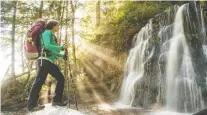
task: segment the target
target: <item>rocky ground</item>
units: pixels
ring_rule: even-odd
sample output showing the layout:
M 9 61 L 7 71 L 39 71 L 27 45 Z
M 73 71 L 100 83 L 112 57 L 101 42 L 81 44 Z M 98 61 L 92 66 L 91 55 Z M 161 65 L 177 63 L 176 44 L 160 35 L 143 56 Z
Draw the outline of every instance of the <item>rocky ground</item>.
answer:
M 76 95 L 78 107 L 78 112 L 76 109 L 73 92 L 70 96 L 71 99 L 70 108 L 68 106 L 66 107 L 55 107 L 51 106 L 51 103 L 47 103 L 43 100 L 41 101 L 45 103 L 46 108 L 40 111 L 32 112 L 32 113 L 27 111 L 26 107 L 27 101 L 17 103 L 11 102 L 5 106 L 1 106 L 1 114 L 4 115 L 145 115 L 143 114 L 148 113 L 150 112 L 143 109 L 133 108 L 117 108 L 115 109 L 112 105 L 113 96 L 101 83 L 97 84 L 93 84 L 87 83 L 85 82 L 78 85 L 79 86 L 76 90 Z
M 181 114 L 166 112 L 157 112 L 140 108 L 134 107 L 129 107 L 117 106 L 117 104 L 113 103 L 115 97 L 105 88 L 103 84 L 99 83 L 99 84 L 82 83 L 77 86 L 79 86 L 76 90 L 76 95 L 78 107 L 78 111 L 75 105 L 74 96 L 72 92 L 70 96 L 71 99 L 70 104 L 70 109 L 67 105 L 67 107 L 55 107 L 51 106 L 51 103 L 46 103 L 47 101 L 42 100 L 42 102 L 44 102 L 46 107 L 43 110 L 34 112 L 28 112 L 26 108 L 26 105 L 27 101 L 21 102 L 14 104 L 14 102 L 10 102 L 10 104 L 6 106 L 1 106 L 1 115 L 190 115 L 188 114 Z M 46 96 L 45 99 L 49 99 Z

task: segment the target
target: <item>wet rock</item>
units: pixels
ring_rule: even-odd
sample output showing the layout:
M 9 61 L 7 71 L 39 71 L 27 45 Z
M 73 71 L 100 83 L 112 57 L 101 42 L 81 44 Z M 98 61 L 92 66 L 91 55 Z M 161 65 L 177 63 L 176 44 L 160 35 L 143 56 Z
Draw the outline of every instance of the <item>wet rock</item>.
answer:
M 176 110 L 182 112 L 192 112 L 196 110 L 196 108 L 202 108 L 200 100 L 204 100 L 204 105 L 207 105 L 207 92 L 206 88 L 207 66 L 207 56 L 203 47 L 205 44 L 205 34 L 203 30 L 204 26 L 201 17 L 202 10 L 201 12 L 200 2 L 190 2 L 190 4 L 186 4 L 182 12 L 183 18 L 184 35 L 180 36 L 174 35 L 173 30 L 175 25 L 174 21 L 178 6 L 174 6 L 169 8 L 163 13 L 157 15 L 152 19 L 151 19 L 148 24 L 139 31 L 136 35 L 133 40 L 135 41 L 139 38 L 140 42 L 147 42 L 147 46 L 140 45 L 139 47 L 141 47 L 137 54 L 131 55 L 129 56 L 129 60 L 128 68 L 132 64 L 136 67 L 134 71 L 138 72 L 138 75 L 143 72 L 142 76 L 135 84 L 131 97 L 130 96 L 131 101 L 130 105 L 135 107 L 140 106 L 146 108 L 152 108 L 152 105 L 158 104 L 165 107 L 166 101 L 166 86 L 168 85 L 166 81 L 167 64 L 169 57 L 168 53 L 170 46 L 173 41 L 173 36 L 180 37 L 176 45 L 176 55 L 177 63 L 172 71 L 175 71 L 175 78 L 178 82 L 177 87 L 179 87 L 177 91 L 171 93 L 179 93 L 176 97 L 178 101 L 176 103 L 177 105 Z M 182 73 L 182 69 L 189 68 L 185 65 L 182 65 L 184 58 L 191 59 L 187 61 L 192 62 L 193 69 L 183 71 L 189 73 Z M 199 99 L 195 100 L 200 104 L 194 105 L 197 107 L 192 107 L 192 97 L 190 97 L 192 93 L 199 95 L 201 94 L 201 97 L 197 96 Z M 195 81 L 194 86 L 190 87 L 186 86 L 187 83 L 192 85 L 192 81 L 184 79 L 191 71 L 193 74 L 193 82 Z M 141 69 L 135 64 L 138 63 L 142 63 L 138 60 L 138 55 L 140 59 L 140 57 L 144 57 L 143 64 L 138 65 L 143 66 L 144 72 L 139 70 Z M 135 53 L 138 49 L 136 45 L 139 44 L 137 41 L 130 53 L 134 52 Z M 150 21 L 152 22 L 152 28 L 149 27 Z M 139 34 L 145 36 L 142 38 L 138 36 Z M 144 56 L 141 54 L 144 48 Z M 146 31 L 142 33 L 143 29 L 146 29 Z M 183 42 L 183 38 L 185 38 L 186 42 Z M 133 57 L 133 55 L 137 57 L 135 60 Z M 134 75 L 134 79 L 136 79 L 136 75 Z M 189 55 L 184 53 L 189 52 Z M 143 41 L 148 39 L 150 41 Z M 187 48 L 183 47 L 187 45 Z M 197 92 L 192 92 L 192 90 L 195 91 Z M 187 49 L 190 51 L 185 51 Z M 127 79 L 127 76 L 124 77 Z M 185 55 L 186 57 L 182 56 Z

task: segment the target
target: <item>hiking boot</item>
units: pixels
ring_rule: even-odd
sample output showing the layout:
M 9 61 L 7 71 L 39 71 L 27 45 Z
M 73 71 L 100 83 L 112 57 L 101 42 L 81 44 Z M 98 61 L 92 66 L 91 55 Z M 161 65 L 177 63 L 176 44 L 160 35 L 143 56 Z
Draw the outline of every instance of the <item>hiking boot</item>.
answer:
M 33 107 L 28 107 L 26 108 L 30 111 L 38 111 L 44 109 L 46 107 L 43 105 L 38 105 L 40 104 L 37 105 Z
M 67 104 L 67 102 L 52 102 L 52 106 L 66 106 Z

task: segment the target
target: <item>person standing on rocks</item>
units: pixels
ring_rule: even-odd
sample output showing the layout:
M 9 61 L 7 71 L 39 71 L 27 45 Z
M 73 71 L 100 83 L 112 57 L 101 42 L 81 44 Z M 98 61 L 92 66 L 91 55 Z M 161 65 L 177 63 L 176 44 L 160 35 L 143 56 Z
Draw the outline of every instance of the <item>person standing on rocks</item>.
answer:
M 67 57 L 63 54 L 59 53 L 62 49 L 62 51 L 67 48 L 67 45 L 59 46 L 57 46 L 57 41 L 56 37 L 54 33 L 58 31 L 59 26 L 58 25 L 58 21 L 52 19 L 47 21 L 46 29 L 42 34 L 40 42 L 42 50 L 40 55 L 36 62 L 37 70 L 36 77 L 32 85 L 29 96 L 28 104 L 27 106 L 28 110 L 34 111 L 42 109 L 46 107 L 43 105 L 39 105 L 38 103 L 39 95 L 42 85 L 44 84 L 48 74 L 49 74 L 56 79 L 57 83 L 56 85 L 55 92 L 52 103 L 53 106 L 65 106 L 68 104 L 67 103 L 62 101 L 64 86 L 65 79 L 61 71 L 55 63 L 56 59 L 59 57 L 61 57 L 65 59 Z

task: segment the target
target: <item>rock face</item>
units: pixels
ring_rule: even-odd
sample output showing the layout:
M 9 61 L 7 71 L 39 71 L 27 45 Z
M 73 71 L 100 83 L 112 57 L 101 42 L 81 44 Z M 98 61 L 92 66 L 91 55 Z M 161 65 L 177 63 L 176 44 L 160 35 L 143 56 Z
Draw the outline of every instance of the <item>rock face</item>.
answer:
M 202 10 L 199 2 L 192 2 L 179 6 L 176 5 L 171 7 L 164 12 L 155 16 L 154 18 L 150 19 L 146 26 L 141 29 L 140 32 L 135 35 L 133 41 L 133 47 L 130 51 L 129 56 L 127 62 L 127 69 L 122 86 L 122 88 L 119 102 L 129 105 L 134 106 L 140 106 L 146 108 L 151 108 L 156 105 L 159 105 L 165 107 L 170 110 L 178 111 L 183 112 L 194 112 L 199 110 L 206 106 L 207 98 L 207 84 L 206 80 L 207 76 L 207 59 L 206 32 Z

